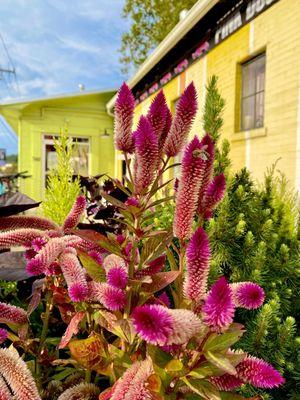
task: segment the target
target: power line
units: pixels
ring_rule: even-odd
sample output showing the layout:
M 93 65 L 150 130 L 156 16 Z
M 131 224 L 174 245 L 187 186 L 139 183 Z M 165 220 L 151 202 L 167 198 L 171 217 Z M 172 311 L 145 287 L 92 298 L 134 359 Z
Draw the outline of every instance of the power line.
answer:
M 12 87 L 14 91 L 17 91 L 20 96 L 20 89 L 18 80 L 15 66 L 13 61 L 10 55 L 7 47 L 3 37 L 1 33 L 0 34 L 0 40 L 1 42 L 7 57 L 9 63 L 11 67 L 11 69 L 9 68 L 1 68 L 0 66 L 0 73 L 1 78 L 4 82 L 10 93 L 11 89 L 5 79 L 4 74 L 8 74 L 8 76 L 11 76 L 11 73 L 14 77 L 15 81 L 17 90 Z

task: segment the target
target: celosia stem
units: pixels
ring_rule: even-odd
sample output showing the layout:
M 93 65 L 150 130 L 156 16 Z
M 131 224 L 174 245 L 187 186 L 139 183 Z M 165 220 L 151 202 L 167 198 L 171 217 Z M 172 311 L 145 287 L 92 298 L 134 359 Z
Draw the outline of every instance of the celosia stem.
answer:
M 90 383 L 91 381 L 91 370 L 87 369 L 85 372 L 85 381 L 86 383 Z
M 177 279 L 177 283 L 178 301 L 178 305 L 179 307 L 181 303 L 183 298 L 183 288 L 184 268 L 184 262 L 185 258 L 186 246 L 185 241 L 181 239 L 179 243 L 180 244 L 179 255 L 179 271 L 180 273 Z
M 134 182 L 131 169 L 130 165 L 130 161 L 126 152 L 123 152 L 125 160 L 127 170 L 128 170 L 130 181 L 132 183 L 133 189 L 134 191 Z
M 44 343 L 47 337 L 48 332 L 49 322 L 51 312 L 53 304 L 53 294 L 51 290 L 48 290 L 46 296 L 46 308 L 45 313 L 43 319 L 43 326 L 40 341 L 38 353 L 40 355 L 42 350 L 43 350 Z

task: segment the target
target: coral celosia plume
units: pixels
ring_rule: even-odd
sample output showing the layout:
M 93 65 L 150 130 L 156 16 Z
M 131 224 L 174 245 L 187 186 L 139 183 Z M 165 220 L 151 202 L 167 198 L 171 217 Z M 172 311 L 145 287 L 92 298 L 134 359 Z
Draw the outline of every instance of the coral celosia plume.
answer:
M 114 389 L 112 397 L 111 395 L 111 400 L 151 400 L 152 398 L 150 391 L 147 388 L 147 381 L 149 377 L 154 373 L 153 368 L 151 360 L 147 359 L 146 360 L 137 362 L 132 365 L 116 383 Z
M 175 117 L 173 119 L 169 134 L 167 136 L 164 147 L 164 152 L 170 157 L 176 156 L 182 149 L 186 141 L 192 124 L 197 111 L 197 95 L 195 87 L 192 82 L 185 90 L 180 98 L 176 107 Z
M 37 238 L 45 236 L 45 232 L 41 230 L 33 229 L 27 228 L 29 229 L 22 229 L 24 228 L 13 231 L 8 231 L 1 233 L 0 234 L 0 250 L 13 247 L 22 246 L 30 246 L 32 241 Z
M 13 392 L 16 400 L 41 400 L 36 385 L 32 376 L 26 364 L 19 356 L 16 350 L 4 349 L 0 348 L 0 373 L 4 378 Z
M 189 299 L 196 302 L 196 303 L 203 299 L 205 295 L 207 287 L 207 281 L 209 272 L 210 252 L 209 240 L 203 228 L 199 227 L 194 233 L 187 247 L 186 254 L 187 264 L 186 277 L 184 287 L 185 296 Z
M 0 323 L 11 324 L 22 325 L 27 323 L 28 322 L 27 313 L 22 308 L 18 307 L 8 304 L 4 303 L 0 303 Z
M 221 277 L 211 288 L 208 294 L 202 309 L 203 313 L 203 319 L 206 324 L 214 331 L 219 332 L 226 330 L 233 321 L 234 311 L 235 313 L 235 307 L 233 297 L 233 293 L 229 285 L 224 277 Z
M 13 400 L 11 393 L 11 392 L 8 387 L 4 379 L 0 376 L 0 400 Z
M 142 116 L 140 119 L 137 130 L 134 132 L 135 154 L 135 174 L 134 179 L 135 183 L 136 193 L 139 194 L 151 184 L 154 178 L 154 174 L 157 166 L 158 158 L 158 139 L 150 123 L 146 117 Z
M 99 393 L 99 389 L 94 384 L 86 383 L 81 383 L 79 384 L 74 386 L 68 389 L 64 392 L 58 397 L 58 400 L 97 400 L 98 398 Z
M 193 140 L 188 145 L 185 150 L 183 157 L 181 169 L 181 174 L 176 197 L 176 202 L 173 226 L 174 234 L 177 237 L 181 239 L 186 239 L 190 237 L 192 233 L 192 226 L 198 202 L 198 194 L 204 172 L 205 160 L 202 146 L 198 138 L 195 136 Z
M 134 97 L 131 91 L 127 85 L 123 83 L 118 93 L 118 96 L 115 105 L 114 133 L 116 148 L 121 151 L 132 153 L 134 150 L 134 144 L 131 131 L 132 127 L 134 106 Z
M 67 250 L 61 255 L 60 260 L 60 265 L 65 279 L 67 284 L 70 297 L 74 302 L 78 302 L 82 301 L 87 297 L 88 293 L 88 289 L 85 272 L 79 262 L 77 256 L 73 253 Z
M 58 229 L 58 226 L 53 222 L 45 218 L 36 216 L 26 215 L 27 216 L 23 215 L 19 216 L 0 217 L 0 230 L 12 230 L 20 228 L 29 228 L 43 230 L 53 230 Z
M 83 195 L 79 196 L 78 196 L 72 208 L 63 225 L 63 230 L 72 229 L 76 227 L 80 221 L 81 218 L 86 208 L 87 203 L 85 198 Z
M 0 328 L 0 344 L 1 344 L 7 339 L 8 335 L 8 333 L 6 329 L 2 328 Z M 1 396 L 0 398 L 1 400 Z

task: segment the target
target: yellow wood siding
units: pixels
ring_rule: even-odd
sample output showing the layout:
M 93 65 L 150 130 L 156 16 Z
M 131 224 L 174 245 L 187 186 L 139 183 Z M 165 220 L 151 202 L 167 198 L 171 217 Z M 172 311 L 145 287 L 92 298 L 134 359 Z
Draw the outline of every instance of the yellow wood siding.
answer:
M 204 104 L 205 85 L 209 77 L 214 74 L 218 76 L 218 87 L 226 102 L 224 113 L 224 125 L 221 137 L 229 139 L 231 146 L 231 157 L 234 171 L 246 165 L 256 179 L 261 181 L 267 168 L 280 158 L 278 167 L 299 190 L 300 188 L 300 22 L 300 0 L 280 0 L 254 19 L 211 50 L 207 55 L 195 62 L 187 68 L 185 79 L 186 85 L 194 81 L 198 93 L 199 111 L 192 128 L 191 135 L 197 134 L 202 135 L 202 112 Z M 246 132 L 240 132 L 239 122 L 240 106 L 240 64 L 263 51 L 266 53 L 265 108 L 264 127 Z M 178 98 L 180 91 L 180 78 L 176 77 L 163 88 L 169 105 Z M 149 99 L 136 107 L 136 118 L 147 109 L 149 103 Z

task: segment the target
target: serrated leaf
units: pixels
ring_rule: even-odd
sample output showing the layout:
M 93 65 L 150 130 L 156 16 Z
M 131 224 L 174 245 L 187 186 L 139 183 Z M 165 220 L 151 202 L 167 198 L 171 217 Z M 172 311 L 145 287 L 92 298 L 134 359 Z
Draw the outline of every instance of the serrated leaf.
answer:
M 106 281 L 106 277 L 105 273 L 104 268 L 97 263 L 93 258 L 89 256 L 85 253 L 81 251 L 77 250 L 78 255 L 81 262 L 88 274 L 94 281 L 99 282 L 104 282 Z
M 205 380 L 189 380 L 185 377 L 180 379 L 195 393 L 207 400 L 221 400 L 221 397 L 219 392 L 209 381 Z
M 204 354 L 207 360 L 217 367 L 226 372 L 232 375 L 236 375 L 236 371 L 234 367 L 227 358 L 223 354 L 210 352 L 211 351 L 205 351 Z

